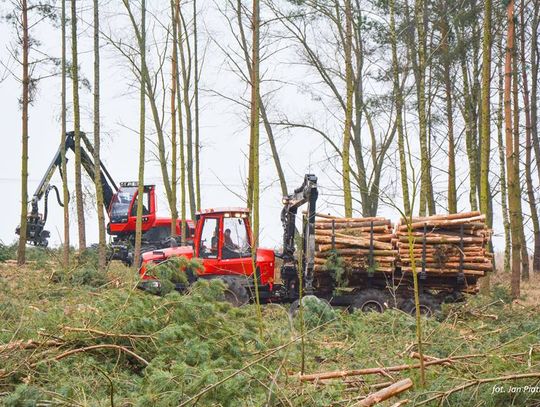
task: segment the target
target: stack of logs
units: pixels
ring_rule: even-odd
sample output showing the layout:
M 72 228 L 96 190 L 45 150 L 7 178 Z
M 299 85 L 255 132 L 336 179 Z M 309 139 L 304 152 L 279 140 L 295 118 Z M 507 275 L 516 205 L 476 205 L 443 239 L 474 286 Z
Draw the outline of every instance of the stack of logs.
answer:
M 315 255 L 315 271 L 324 271 L 329 257 L 335 253 L 340 257 L 346 267 L 357 269 L 389 272 L 393 271 L 397 256 L 397 252 L 392 243 L 394 236 L 391 220 L 381 217 L 357 218 L 340 218 L 327 215 L 317 214 L 315 225 L 315 240 L 316 244 Z
M 412 259 L 414 259 L 417 271 L 422 271 L 423 262 L 425 262 L 424 269 L 426 273 L 434 273 L 445 275 L 456 275 L 463 271 L 464 276 L 473 276 L 480 277 L 493 270 L 492 254 L 486 250 L 486 246 L 489 241 L 490 231 L 485 222 L 485 216 L 478 212 L 464 213 L 413 218 L 410 226 L 404 218 L 396 228 L 396 237 L 394 241 L 398 251 L 402 271 L 408 272 L 412 271 Z M 409 227 L 412 232 L 413 248 L 411 257 Z
M 493 270 L 493 256 L 486 248 L 491 232 L 486 225 L 485 216 L 478 212 L 422 217 L 413 217 L 411 225 L 403 218 L 394 230 L 390 220 L 382 217 L 360 218 L 341 218 L 328 215 L 317 214 L 315 225 L 315 271 L 326 271 L 329 257 L 336 253 L 346 268 L 357 271 L 370 271 L 393 272 L 396 266 L 406 274 L 412 272 L 412 259 L 414 259 L 417 272 L 423 272 L 434 277 L 462 276 L 466 279 L 468 288 L 476 292 L 476 279 Z M 411 254 L 409 240 L 411 236 L 413 245 Z M 409 237 L 409 226 L 412 232 Z

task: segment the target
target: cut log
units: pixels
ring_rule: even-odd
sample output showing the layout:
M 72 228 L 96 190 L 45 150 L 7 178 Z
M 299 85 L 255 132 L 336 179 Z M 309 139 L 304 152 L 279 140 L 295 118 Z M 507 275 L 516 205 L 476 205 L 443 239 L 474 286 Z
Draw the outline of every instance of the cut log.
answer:
M 449 270 L 455 270 L 459 271 L 460 267 L 460 263 L 444 263 L 440 265 L 437 263 L 426 263 L 426 268 L 431 269 L 440 269 L 444 271 Z M 493 267 L 492 264 L 472 263 L 463 263 L 463 269 L 474 270 L 488 271 L 492 271 Z M 417 267 L 421 266 L 422 259 L 417 259 L 416 262 Z M 404 264 L 410 262 L 404 262 L 402 258 L 401 262 Z
M 334 239 L 335 243 L 340 243 L 358 247 L 370 247 L 370 241 L 371 240 L 357 237 L 335 237 Z M 375 241 L 373 243 L 373 247 L 379 249 L 387 250 L 392 250 L 392 245 L 393 244 Z M 332 243 L 332 237 L 326 236 L 319 236 L 315 235 L 315 243 Z
M 439 219 L 427 220 L 413 223 L 409 226 L 413 229 L 418 228 L 423 228 L 424 226 L 433 227 L 442 227 L 452 225 L 458 225 L 465 224 L 478 221 L 485 221 L 485 215 L 480 215 L 472 217 L 453 219 Z M 402 225 L 398 227 L 400 231 L 407 231 L 409 227 L 408 225 Z
M 368 234 L 372 231 L 376 233 L 385 233 L 392 234 L 393 232 L 391 228 L 387 225 L 382 225 L 380 226 L 374 226 L 372 230 L 370 227 L 364 227 L 342 228 L 335 228 L 335 230 L 345 234 L 360 233 L 364 232 Z M 332 233 L 332 228 L 323 228 L 319 227 L 315 229 L 317 233 Z
M 452 256 L 441 258 L 443 259 L 434 257 L 430 254 L 426 255 L 426 259 L 425 259 L 427 263 L 439 263 L 444 266 L 445 264 L 459 262 L 461 257 L 457 256 Z M 479 256 L 476 257 L 464 256 L 463 262 L 468 263 L 488 263 L 489 259 L 485 257 Z M 402 262 L 410 262 L 411 258 L 407 255 L 400 254 L 400 258 Z M 414 258 L 417 261 L 422 260 L 421 254 L 419 255 L 415 255 Z
M 439 237 L 426 235 L 425 240 L 427 244 L 439 244 L 460 243 L 461 239 L 465 243 L 484 243 L 486 239 L 483 237 L 478 237 L 464 236 L 463 238 L 452 236 L 448 236 L 440 235 Z M 409 237 L 405 235 L 398 236 L 399 242 L 405 243 L 409 243 Z M 423 240 L 423 236 L 419 236 L 414 238 L 414 243 L 419 244 Z
M 424 270 L 428 273 L 443 275 L 456 275 L 461 271 L 457 270 L 448 270 L 436 268 L 427 268 Z M 463 273 L 467 275 L 484 276 L 486 272 L 477 270 L 471 270 L 463 269 Z M 412 273 L 412 267 L 401 267 L 401 272 L 408 272 Z M 416 266 L 416 272 L 419 273 L 423 270 L 419 262 Z
M 371 227 L 371 221 L 367 222 L 362 219 L 362 220 L 343 222 L 334 222 L 334 228 L 336 229 L 340 228 L 341 229 L 351 228 L 366 227 Z M 315 229 L 332 229 L 332 222 L 315 222 Z M 387 226 L 391 225 L 391 220 L 381 220 L 379 221 L 373 221 L 373 226 Z
M 441 219 L 446 220 L 466 218 L 476 217 L 481 215 L 481 212 L 477 211 L 470 212 L 465 212 L 452 214 L 442 215 L 434 215 L 426 217 L 412 217 L 412 223 L 416 223 L 420 222 L 427 221 L 434 219 Z M 400 222 L 401 226 L 407 224 L 408 220 L 409 219 L 401 218 Z
M 345 244 L 334 244 L 336 245 L 328 244 L 318 244 L 318 250 L 316 251 L 324 252 L 328 252 L 334 249 L 347 249 L 351 248 L 347 245 Z
M 331 248 L 323 251 L 322 247 L 328 245 L 319 245 L 319 251 L 317 251 L 316 256 L 321 257 L 328 257 L 335 253 L 340 256 L 344 256 L 369 255 L 370 251 L 369 249 L 345 248 L 333 250 Z M 391 256 L 395 257 L 396 252 L 393 250 L 385 250 L 373 249 L 373 256 Z
M 344 218 L 334 217 L 336 218 L 332 218 L 329 220 L 335 223 L 365 223 L 381 221 L 388 221 L 386 218 L 382 217 L 377 217 L 355 218 Z M 330 222 L 325 222 L 328 223 L 332 223 Z
M 360 238 L 365 239 L 369 241 L 371 234 L 369 233 L 358 232 L 356 233 L 348 233 L 348 234 L 329 231 L 330 230 L 316 230 L 315 236 L 330 236 L 349 238 Z M 384 241 L 388 242 L 392 240 L 393 235 L 389 234 L 374 234 L 373 236 L 375 241 Z
M 413 386 L 413 382 L 410 378 L 406 378 L 395 383 L 387 387 L 370 394 L 364 399 L 359 402 L 356 406 L 363 407 L 370 407 L 381 402 L 399 394 L 409 389 Z
M 376 267 L 372 270 L 375 272 L 392 273 L 396 270 L 393 266 L 384 267 L 380 266 Z M 365 272 L 369 271 L 367 266 L 350 266 L 350 268 L 353 273 L 357 271 Z M 329 270 L 323 265 L 315 265 L 314 268 L 314 272 L 328 272 Z

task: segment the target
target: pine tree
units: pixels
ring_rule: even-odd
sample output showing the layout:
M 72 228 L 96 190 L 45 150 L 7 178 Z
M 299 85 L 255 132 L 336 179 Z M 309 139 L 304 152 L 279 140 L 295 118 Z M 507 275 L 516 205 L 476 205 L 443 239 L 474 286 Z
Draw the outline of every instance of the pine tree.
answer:
M 411 215 L 411 207 L 407 171 L 407 166 L 405 150 L 405 135 L 403 119 L 403 93 L 400 86 L 399 69 L 399 65 L 397 53 L 397 40 L 395 16 L 395 0 L 389 0 L 390 16 L 390 37 L 392 53 L 393 92 L 393 96 L 395 100 L 396 108 L 396 123 L 398 135 L 398 149 L 400 164 L 400 176 L 402 191 L 404 213 L 407 217 Z
M 82 187 L 81 160 L 81 141 L 80 118 L 79 83 L 78 60 L 77 14 L 76 0 L 71 0 L 71 38 L 72 44 L 71 48 L 72 54 L 72 62 L 71 71 L 73 95 L 73 114 L 75 146 L 75 184 L 76 206 L 78 231 L 79 245 L 80 254 L 86 250 L 86 239 L 85 222 L 84 203 Z
M 100 131 L 100 68 L 99 13 L 99 0 L 94 0 L 93 11 L 93 18 L 94 31 L 93 35 L 94 47 L 94 140 L 93 156 L 94 162 L 94 180 L 96 192 L 96 200 L 98 224 L 98 263 L 100 270 L 104 270 L 106 266 L 106 255 L 107 255 L 104 206 L 103 188 L 101 177 L 101 170 L 100 147 L 101 142 Z
M 480 188 L 479 200 L 481 212 L 487 215 L 488 218 L 492 219 L 492 215 L 490 209 L 490 202 L 491 196 L 489 184 L 489 169 L 491 140 L 490 121 L 490 111 L 491 57 L 491 21 L 492 17 L 491 4 L 491 0 L 485 0 L 484 5 L 483 44 L 482 78 L 481 101 L 481 124 L 480 147 L 480 176 L 479 180 Z M 490 285 L 489 274 L 481 282 L 481 291 L 486 294 L 489 293 Z M 489 244 L 487 249 L 489 250 Z
M 351 135 L 353 108 L 353 100 L 354 84 L 352 60 L 352 13 L 351 0 L 345 0 L 345 42 L 344 46 L 345 60 L 346 103 L 345 111 L 344 130 L 342 153 L 342 176 L 344 200 L 344 205 L 345 217 L 352 217 L 352 198 L 350 176 L 350 153 Z
M 431 176 L 431 170 L 430 155 L 428 143 L 428 119 L 426 111 L 426 43 L 425 20 L 425 5 L 424 0 L 415 0 L 415 5 L 414 10 L 416 27 L 418 38 L 417 50 L 418 58 L 418 83 L 417 87 L 418 97 L 418 109 L 419 131 L 420 146 L 421 166 L 421 182 L 420 205 L 420 213 L 423 214 L 426 208 L 430 216 L 435 214 L 435 206 Z
M 28 113 L 30 101 L 30 84 L 29 61 L 29 52 L 30 48 L 29 39 L 28 10 L 28 5 L 26 0 L 21 0 L 20 7 L 21 16 L 22 44 L 22 142 L 21 165 L 21 204 L 20 233 L 17 257 L 17 262 L 20 266 L 26 262 L 26 243 L 27 227 L 28 205 Z
M 146 101 L 145 96 L 146 80 L 146 76 L 142 74 L 143 70 L 146 65 L 146 0 L 141 0 L 141 22 L 139 48 L 140 52 L 140 64 L 139 103 L 139 151 L 138 174 L 138 193 L 136 223 L 136 229 L 134 255 L 133 268 L 139 269 L 139 260 L 141 253 L 142 225 L 143 207 L 143 200 L 139 198 L 142 197 L 144 192 L 145 149 L 146 123 Z
M 505 59 L 504 103 L 505 111 L 506 158 L 507 164 L 508 195 L 509 205 L 512 250 L 511 251 L 512 258 L 511 265 L 512 274 L 511 283 L 511 294 L 514 299 L 519 298 L 520 294 L 520 277 L 521 247 L 521 240 L 519 220 L 519 206 L 520 196 L 519 179 L 516 179 L 518 174 L 516 170 L 518 158 L 518 153 L 515 149 L 513 133 L 512 101 L 511 97 L 512 91 L 512 65 L 514 50 L 514 1 L 510 0 L 507 6 L 507 43 Z
M 69 193 L 67 181 L 67 170 L 66 149 L 65 140 L 66 136 L 67 104 L 67 74 L 66 25 L 66 0 L 62 0 L 61 11 L 61 46 L 62 50 L 61 63 L 61 132 L 60 137 L 61 157 L 62 190 L 64 206 L 63 209 L 64 224 L 63 263 L 64 272 L 68 272 L 69 266 L 70 234 L 69 226 L 70 224 L 69 205 Z
M 251 74 L 251 99 L 250 122 L 250 149 L 249 166 L 248 189 L 248 206 L 252 211 L 254 247 L 258 247 L 259 231 L 259 150 L 260 128 L 260 109 L 259 105 L 260 97 L 260 78 L 259 65 L 260 61 L 259 50 L 260 9 L 259 0 L 253 0 L 252 17 L 252 55 L 251 59 L 252 63 Z

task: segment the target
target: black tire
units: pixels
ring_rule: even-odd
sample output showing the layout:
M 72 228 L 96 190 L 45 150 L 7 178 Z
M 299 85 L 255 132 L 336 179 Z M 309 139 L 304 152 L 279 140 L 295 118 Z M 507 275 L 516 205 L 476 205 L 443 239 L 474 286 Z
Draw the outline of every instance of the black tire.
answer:
M 249 301 L 249 297 L 247 289 L 245 288 L 237 278 L 229 278 L 225 277 L 221 280 L 225 283 L 226 287 L 224 291 L 224 301 L 229 302 L 232 306 L 238 307 L 247 304 Z
M 357 293 L 354 298 L 349 309 L 352 312 L 360 311 L 363 312 L 384 312 L 389 306 L 389 300 L 388 295 L 384 291 L 377 289 L 370 288 L 372 289 L 365 289 Z
M 419 295 L 420 311 L 421 315 L 429 317 L 433 316 L 441 312 L 441 304 L 440 300 L 433 295 L 429 293 L 422 293 Z M 415 305 L 414 298 L 409 298 L 402 303 L 401 309 L 405 312 L 409 314 L 414 316 L 416 313 L 416 309 Z

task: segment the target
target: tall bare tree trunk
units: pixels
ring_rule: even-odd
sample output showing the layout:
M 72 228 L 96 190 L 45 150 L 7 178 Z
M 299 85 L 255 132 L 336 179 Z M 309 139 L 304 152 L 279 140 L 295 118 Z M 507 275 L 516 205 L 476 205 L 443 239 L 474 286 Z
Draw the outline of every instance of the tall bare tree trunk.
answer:
M 417 88 L 418 92 L 418 110 L 419 130 L 421 165 L 421 180 L 420 207 L 424 206 L 430 215 L 435 214 L 435 207 L 431 177 L 431 167 L 428 143 L 428 135 L 426 111 L 426 44 L 425 21 L 425 5 L 424 0 L 415 0 L 415 6 L 414 8 L 416 27 L 418 35 L 418 84 Z
M 525 152 L 526 156 L 525 163 L 525 175 L 527 192 L 533 229 L 534 242 L 533 267 L 533 272 L 540 272 L 540 226 L 533 182 L 532 177 L 532 130 L 530 101 L 527 71 L 525 41 L 525 34 L 526 28 L 524 15 L 525 11 L 525 1 L 521 0 L 520 23 L 520 52 L 523 95 L 524 108 L 526 127 L 526 143 Z
M 503 136 L 503 127 L 504 109 L 503 105 L 504 95 L 504 77 L 505 79 L 503 68 L 504 53 L 503 46 L 503 35 L 501 34 L 499 47 L 500 49 L 500 54 L 498 60 L 498 71 L 499 75 L 498 92 L 499 96 L 497 118 L 497 124 L 498 146 L 500 170 L 501 209 L 503 222 L 505 247 L 504 248 L 503 271 L 506 272 L 510 272 L 511 242 L 510 222 L 509 218 L 508 209 L 507 180 L 506 176 L 505 159 Z
M 399 72 L 399 63 L 397 53 L 397 41 L 395 17 L 395 0 L 390 0 L 389 4 L 390 8 L 390 27 L 392 56 L 393 78 L 393 90 L 396 106 L 396 123 L 398 135 L 398 150 L 400 162 L 400 175 L 402 190 L 404 210 L 404 214 L 407 216 L 411 216 L 411 207 L 408 180 L 407 171 L 407 166 L 405 150 L 405 139 L 403 119 L 403 93 L 400 85 Z
M 61 73 L 61 133 L 60 137 L 61 155 L 61 167 L 62 185 L 63 201 L 64 205 L 63 209 L 64 225 L 63 268 L 66 273 L 69 268 L 70 235 L 69 224 L 70 226 L 69 207 L 69 191 L 67 181 L 67 172 L 66 149 L 65 140 L 66 136 L 67 94 L 66 96 L 67 80 L 67 73 L 66 64 L 67 60 L 66 39 L 66 0 L 62 0 L 61 11 L 61 43 L 62 50 Z
M 21 5 L 22 39 L 22 133 L 21 171 L 21 207 L 20 230 L 17 258 L 18 265 L 23 265 L 26 261 L 26 243 L 27 227 L 28 205 L 28 124 L 29 92 L 30 81 L 29 70 L 29 46 L 28 6 L 26 0 L 21 0 L 20 7 Z
M 477 159 L 476 142 L 474 134 L 475 128 L 474 124 L 473 105 L 470 87 L 469 84 L 469 77 L 466 57 L 462 56 L 460 59 L 460 63 L 462 75 L 463 91 L 463 117 L 465 124 L 465 128 L 466 150 L 469 163 L 469 199 L 470 207 L 472 211 L 478 210 L 477 189 L 478 170 Z M 458 28 L 456 32 L 458 40 L 458 47 L 462 49 L 466 46 Z
M 186 173 L 185 153 L 184 144 L 184 133 L 183 118 L 181 94 L 180 87 L 177 85 L 177 91 L 178 125 L 179 144 L 180 148 L 179 152 L 180 158 L 180 180 L 181 196 L 180 200 L 181 210 L 181 243 L 185 245 L 186 235 Z M 180 15 L 180 0 L 175 0 L 175 22 L 177 35 L 181 28 Z M 177 72 L 176 77 L 180 79 L 178 63 L 176 66 Z M 176 46 L 178 50 L 179 45 L 177 39 Z
M 177 59 L 177 52 L 178 46 L 176 8 L 173 0 L 171 0 L 172 39 L 173 43 L 172 49 L 171 68 L 171 92 L 170 96 L 171 112 L 171 145 L 172 151 L 171 174 L 171 184 L 172 200 L 175 204 L 171 209 L 171 236 L 176 236 L 176 225 L 178 217 L 178 212 L 176 207 L 177 197 L 177 155 L 178 151 L 177 140 L 177 133 L 176 128 L 177 124 L 176 119 L 177 110 L 175 104 L 177 93 L 178 74 Z
M 86 242 L 85 223 L 84 204 L 82 186 L 81 161 L 81 145 L 80 122 L 79 82 L 78 63 L 77 36 L 77 17 L 76 0 L 71 0 L 71 16 L 72 64 L 71 69 L 73 96 L 73 115 L 75 139 L 75 183 L 76 205 L 79 245 L 79 253 L 86 251 Z
M 491 197 L 489 179 L 489 169 L 491 138 L 490 123 L 490 94 L 491 90 L 490 86 L 491 82 L 491 23 L 492 16 L 491 5 L 491 0 L 484 0 L 484 7 L 483 39 L 482 74 L 481 103 L 481 125 L 480 148 L 480 175 L 479 180 L 480 188 L 479 195 L 480 211 L 485 214 L 488 218 L 492 219 L 490 203 Z M 483 294 L 488 294 L 490 289 L 490 279 L 488 274 L 485 278 L 481 279 L 480 289 Z M 490 250 L 489 243 L 486 248 Z
M 524 230 L 524 222 L 522 208 L 522 202 L 521 197 L 523 192 L 521 187 L 520 178 L 520 140 L 519 115 L 518 64 L 518 51 L 516 46 L 514 46 L 512 60 L 513 65 L 512 70 L 513 83 L 512 84 L 512 93 L 514 106 L 513 111 L 513 124 L 515 167 L 515 177 L 519 194 L 519 198 L 516 203 L 517 207 L 516 216 L 519 227 L 520 234 L 521 262 L 522 266 L 521 277 L 524 281 L 529 279 L 529 259 L 526 238 Z M 516 28 L 514 24 L 514 36 L 515 38 Z
M 506 54 L 505 59 L 505 74 L 504 95 L 505 117 L 506 151 L 506 155 L 508 179 L 508 191 L 511 234 L 512 250 L 512 263 L 511 292 L 513 298 L 516 299 L 520 297 L 520 284 L 521 240 L 521 236 L 519 220 L 519 208 L 520 192 L 518 175 L 516 170 L 518 158 L 518 154 L 515 150 L 513 135 L 512 101 L 511 97 L 512 91 L 512 62 L 514 51 L 514 1 L 510 0 L 507 6 L 507 19 L 508 25 Z
M 247 183 L 251 184 L 252 196 L 251 195 L 254 242 L 254 247 L 258 247 L 259 231 L 259 190 L 260 186 L 259 173 L 259 151 L 260 129 L 260 74 L 259 70 L 260 58 L 259 53 L 260 7 L 259 0 L 253 0 L 252 29 L 252 49 L 251 90 L 250 136 L 250 162 L 249 162 L 251 177 Z
M 538 74 L 540 61 L 539 58 L 538 40 L 539 32 L 538 32 L 540 8 L 540 2 L 536 1 L 533 4 L 533 16 L 531 24 L 531 49 L 530 53 L 531 63 L 531 133 L 532 143 L 535 151 L 536 165 L 538 175 L 538 179 L 540 182 L 540 144 L 538 130 Z M 533 270 L 536 272 L 540 272 L 540 249 L 537 245 L 540 239 L 535 233 L 535 250 L 533 266 Z
M 344 201 L 344 205 L 345 217 L 352 217 L 352 198 L 350 178 L 350 151 L 353 108 L 354 76 L 352 62 L 352 13 L 351 0 L 345 0 L 345 42 L 344 46 L 345 56 L 345 71 L 346 93 L 345 119 L 344 126 L 343 148 L 342 159 L 342 170 Z
M 481 103 L 481 140 L 480 144 L 481 148 L 480 155 L 480 196 L 479 200 L 480 204 L 480 211 L 485 214 L 488 214 L 490 193 L 489 184 L 489 167 L 491 138 L 490 131 L 490 93 L 491 71 L 491 20 L 492 16 L 491 7 L 491 0 L 484 0 L 484 7 L 483 39 L 482 76 Z
M 104 270 L 106 266 L 106 246 L 105 223 L 104 206 L 103 187 L 101 182 L 100 149 L 100 62 L 99 39 L 99 0 L 94 0 L 93 20 L 94 30 L 93 36 L 94 46 L 94 114 L 94 145 L 93 156 L 95 168 L 94 180 L 96 191 L 96 199 L 98 223 L 98 265 L 100 270 Z
M 186 43 L 186 47 L 189 47 L 187 33 L 182 16 L 182 11 L 178 5 L 179 22 L 178 29 L 178 43 L 182 78 L 183 100 L 185 113 L 186 131 L 186 144 L 187 158 L 186 162 L 187 172 L 187 184 L 191 217 L 193 219 L 195 218 L 196 206 L 196 200 L 194 174 L 193 145 L 193 122 L 190 99 L 189 89 L 190 79 L 189 81 L 188 68 L 184 48 L 184 40 Z M 183 39 L 185 32 L 185 40 Z
M 201 208 L 200 174 L 200 138 L 199 115 L 199 67 L 198 50 L 197 7 L 197 1 L 193 0 L 193 32 L 194 54 L 194 105 L 195 127 L 195 179 L 196 201 L 196 207 L 199 211 Z
M 455 156 L 455 148 L 454 131 L 453 116 L 452 83 L 450 70 L 451 66 L 451 59 L 449 52 L 448 38 L 450 34 L 449 26 L 447 21 L 447 17 L 443 16 L 440 23 L 441 39 L 441 49 L 443 56 L 443 74 L 445 89 L 447 122 L 448 128 L 448 202 L 447 204 L 449 213 L 457 213 L 456 171 Z
M 540 182 L 540 144 L 538 130 L 538 85 L 539 81 L 538 75 L 540 62 L 539 58 L 540 54 L 538 47 L 538 39 L 539 33 L 538 31 L 540 15 L 540 2 L 534 0 L 533 5 L 533 15 L 531 23 L 531 45 L 530 50 L 531 72 L 531 127 L 532 139 L 535 155 L 538 179 Z
M 399 63 L 397 53 L 397 41 L 395 17 L 395 0 L 390 0 L 389 4 L 390 10 L 390 28 L 392 55 L 393 87 L 393 91 L 396 107 L 396 123 L 398 135 L 398 150 L 400 162 L 400 175 L 402 190 L 405 217 L 411 216 L 411 207 L 408 180 L 407 171 L 407 166 L 405 150 L 405 140 L 403 118 L 403 95 L 400 84 L 399 73 Z
M 140 69 L 141 73 L 140 77 L 139 104 L 140 102 L 139 121 L 139 152 L 138 175 L 138 196 L 142 198 L 144 191 L 145 148 L 145 128 L 146 122 L 145 118 L 146 114 L 145 96 L 146 78 L 142 73 L 146 64 L 146 0 L 141 0 L 141 38 L 139 42 L 140 54 Z M 133 265 L 134 269 L 138 270 L 141 253 L 142 226 L 143 208 L 143 200 L 138 198 L 137 203 L 136 228 Z

